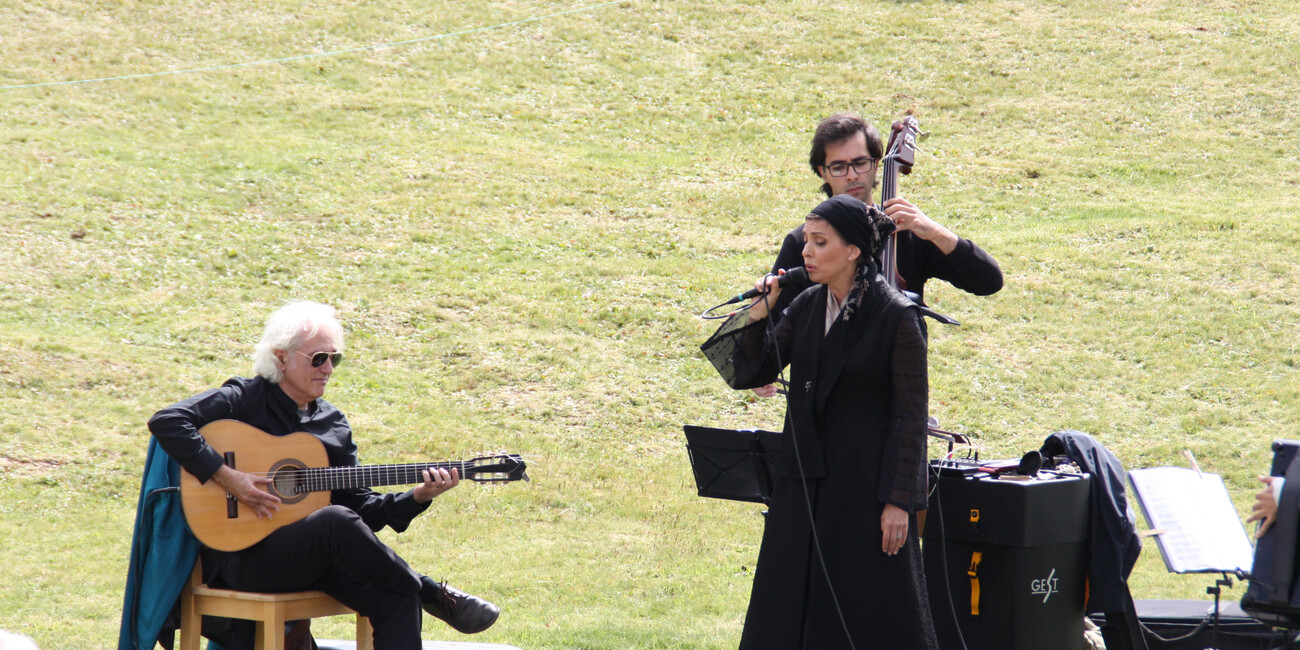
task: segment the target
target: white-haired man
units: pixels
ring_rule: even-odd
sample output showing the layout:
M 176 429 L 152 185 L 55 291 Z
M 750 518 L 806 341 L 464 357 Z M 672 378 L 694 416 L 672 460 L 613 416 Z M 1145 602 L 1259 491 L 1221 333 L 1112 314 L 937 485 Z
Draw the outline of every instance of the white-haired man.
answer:
M 458 485 L 457 472 L 425 470 L 423 483 L 406 492 L 382 494 L 365 488 L 334 489 L 330 504 L 301 520 L 277 529 L 265 539 L 242 551 L 223 552 L 204 547 L 200 551 L 206 582 L 239 590 L 278 592 L 319 588 L 373 621 L 376 647 L 414 650 L 421 647 L 422 608 L 465 634 L 486 630 L 500 614 L 496 606 L 415 572 L 373 533 L 387 526 L 401 533 L 440 494 Z M 342 359 L 343 331 L 331 306 L 311 302 L 293 302 L 272 313 L 254 356 L 254 378 L 232 378 L 223 385 L 158 411 L 149 421 L 150 430 L 166 453 L 202 482 L 213 480 L 259 517 L 274 517 L 280 500 L 263 489 L 271 479 L 226 466 L 222 455 L 207 444 L 198 429 L 221 418 L 239 420 L 274 436 L 307 431 L 325 445 L 331 467 L 359 464 L 348 421 L 338 409 L 321 399 L 333 372 Z M 245 621 L 229 621 L 224 628 L 203 630 L 230 650 L 252 646 L 252 626 Z

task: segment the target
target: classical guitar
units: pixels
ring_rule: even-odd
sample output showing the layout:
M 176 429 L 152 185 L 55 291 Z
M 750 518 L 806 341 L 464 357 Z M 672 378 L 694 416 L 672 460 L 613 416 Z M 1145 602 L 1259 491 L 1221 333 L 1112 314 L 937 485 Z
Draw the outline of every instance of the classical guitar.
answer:
M 199 432 L 210 446 L 225 456 L 227 465 L 244 472 L 265 475 L 273 480 L 267 491 L 282 499 L 279 509 L 271 519 L 259 519 L 212 480 L 204 484 L 187 472 L 181 472 L 180 495 L 185 518 L 196 537 L 208 547 L 224 551 L 237 551 L 251 546 L 282 526 L 298 521 L 330 503 L 330 491 L 336 489 L 410 484 L 423 482 L 422 472 L 426 469 L 458 469 L 461 478 L 479 482 L 502 482 L 526 479 L 526 465 L 520 456 L 508 454 L 480 457 L 471 460 L 395 465 L 330 467 L 325 447 L 315 436 L 304 432 L 275 437 L 245 423 L 232 420 L 219 420 L 202 427 Z

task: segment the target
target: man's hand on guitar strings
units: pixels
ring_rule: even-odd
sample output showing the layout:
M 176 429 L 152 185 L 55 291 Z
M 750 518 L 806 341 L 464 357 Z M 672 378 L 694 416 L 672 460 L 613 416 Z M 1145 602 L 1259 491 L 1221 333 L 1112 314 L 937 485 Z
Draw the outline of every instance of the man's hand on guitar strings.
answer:
M 435 497 L 455 487 L 460 482 L 459 469 L 453 468 L 449 471 L 444 468 L 431 468 L 423 471 L 424 482 L 413 490 L 413 496 L 418 503 L 425 503 L 430 501 Z
M 242 504 L 252 510 L 258 519 L 270 519 L 278 509 L 280 499 L 266 490 L 273 483 L 270 478 L 242 472 L 223 465 L 212 477 L 214 481 L 232 495 Z

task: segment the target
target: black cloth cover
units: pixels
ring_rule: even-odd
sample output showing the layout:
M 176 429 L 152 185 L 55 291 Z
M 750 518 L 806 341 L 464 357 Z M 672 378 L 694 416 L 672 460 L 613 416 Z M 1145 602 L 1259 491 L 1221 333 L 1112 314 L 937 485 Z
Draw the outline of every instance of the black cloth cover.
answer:
M 1141 551 L 1141 543 L 1136 530 L 1136 516 L 1126 497 L 1126 473 L 1117 457 L 1089 434 L 1072 430 L 1064 430 L 1049 435 L 1040 449 L 1044 457 L 1067 456 L 1084 471 L 1092 475 L 1091 488 L 1090 538 L 1087 568 L 1089 583 L 1089 596 L 1086 608 L 1087 612 L 1106 612 L 1122 610 L 1131 599 L 1126 581 Z

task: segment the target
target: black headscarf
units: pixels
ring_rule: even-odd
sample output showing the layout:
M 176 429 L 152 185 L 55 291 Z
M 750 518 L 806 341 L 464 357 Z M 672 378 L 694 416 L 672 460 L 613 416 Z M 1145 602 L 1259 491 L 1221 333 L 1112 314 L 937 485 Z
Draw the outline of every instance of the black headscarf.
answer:
M 886 237 L 895 230 L 894 223 L 874 206 L 870 206 L 847 194 L 841 194 L 826 200 L 813 209 L 811 214 L 826 220 L 847 243 L 859 247 L 862 257 L 856 271 L 852 287 L 842 307 L 840 319 L 846 321 L 850 320 L 861 304 L 867 289 L 879 278 L 878 258 Z
M 879 274 L 876 260 L 885 237 L 894 230 L 893 222 L 877 209 L 847 195 L 840 195 L 825 201 L 812 210 L 812 214 L 827 221 L 848 243 L 859 247 L 862 256 L 856 270 L 852 288 L 841 309 L 839 319 L 846 322 L 838 325 L 842 329 L 860 308 L 866 296 L 889 291 Z M 741 347 L 749 325 L 747 309 L 735 311 L 702 346 L 702 350 L 731 388 L 744 388 L 738 381 L 737 358 L 750 356 Z M 836 337 L 847 355 L 859 339 L 867 321 L 859 319 L 864 326 L 857 329 L 857 338 L 847 331 Z
M 829 222 L 847 243 L 857 246 L 863 254 L 871 258 L 877 257 L 881 247 L 882 237 L 893 231 L 892 221 L 884 232 L 880 232 L 879 218 L 883 217 L 878 210 L 847 194 L 841 194 L 824 201 L 812 210 L 812 214 L 822 218 Z

